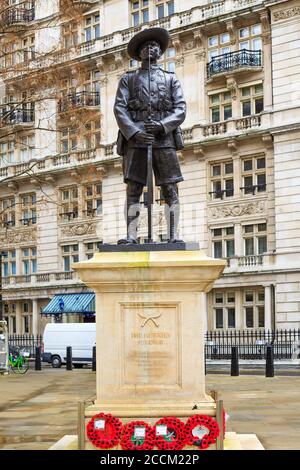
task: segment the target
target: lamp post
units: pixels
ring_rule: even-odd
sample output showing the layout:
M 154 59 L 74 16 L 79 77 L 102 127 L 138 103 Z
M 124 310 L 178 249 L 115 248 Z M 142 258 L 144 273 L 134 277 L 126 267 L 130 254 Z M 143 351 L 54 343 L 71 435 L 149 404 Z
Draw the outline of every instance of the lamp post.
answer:
M 6 257 L 7 256 L 6 252 L 2 251 L 0 251 L 0 321 L 4 320 L 3 319 L 3 308 L 2 291 L 2 257 Z

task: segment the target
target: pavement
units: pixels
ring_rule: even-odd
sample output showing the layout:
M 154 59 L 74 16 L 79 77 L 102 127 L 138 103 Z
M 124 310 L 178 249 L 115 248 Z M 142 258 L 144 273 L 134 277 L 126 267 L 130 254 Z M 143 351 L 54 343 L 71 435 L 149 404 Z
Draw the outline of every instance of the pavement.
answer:
M 0 450 L 45 450 L 67 434 L 72 435 L 77 434 L 77 401 L 88 400 L 95 396 L 95 374 L 88 368 L 72 370 L 45 368 L 41 371 L 30 370 L 24 376 L 16 375 L 0 376 Z M 300 376 L 277 376 L 273 378 L 266 378 L 260 375 L 242 375 L 234 378 L 225 373 L 219 374 L 207 374 L 206 379 L 207 391 L 218 390 L 219 396 L 223 400 L 226 411 L 230 416 L 227 422 L 227 431 L 245 434 L 256 433 L 264 448 L 270 450 L 300 450 Z

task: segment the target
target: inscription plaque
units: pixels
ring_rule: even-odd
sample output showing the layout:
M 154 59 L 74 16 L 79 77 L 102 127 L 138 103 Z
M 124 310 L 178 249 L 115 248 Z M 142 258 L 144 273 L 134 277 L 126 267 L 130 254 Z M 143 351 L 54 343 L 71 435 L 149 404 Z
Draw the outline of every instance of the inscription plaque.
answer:
M 122 386 L 136 386 L 140 385 L 157 386 L 163 385 L 178 388 L 181 384 L 181 347 L 180 334 L 181 330 L 179 305 L 172 303 L 146 304 L 148 303 L 132 304 L 121 304 L 121 326 L 122 331 L 121 335 L 122 349 L 121 359 L 122 363 Z

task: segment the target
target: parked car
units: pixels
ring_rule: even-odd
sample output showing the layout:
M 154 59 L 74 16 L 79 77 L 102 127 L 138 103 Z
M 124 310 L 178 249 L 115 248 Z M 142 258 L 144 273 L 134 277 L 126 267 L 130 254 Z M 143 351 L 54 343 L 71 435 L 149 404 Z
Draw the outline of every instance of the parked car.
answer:
M 52 324 L 47 324 L 44 332 L 42 349 L 43 353 L 42 358 L 43 362 L 51 363 L 53 368 L 60 368 L 62 364 L 66 362 L 66 348 L 71 345 L 72 349 L 72 357 L 74 366 L 79 367 L 92 362 L 92 356 L 93 348 L 96 344 L 96 323 L 54 323 Z

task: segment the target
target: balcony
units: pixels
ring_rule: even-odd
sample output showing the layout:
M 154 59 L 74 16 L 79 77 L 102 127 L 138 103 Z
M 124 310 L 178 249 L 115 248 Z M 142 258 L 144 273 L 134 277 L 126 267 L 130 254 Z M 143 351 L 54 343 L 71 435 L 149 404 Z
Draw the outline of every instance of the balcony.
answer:
M 3 108 L 0 112 L 0 127 L 11 126 L 18 126 L 23 127 L 27 125 L 33 125 L 35 118 L 35 114 L 33 109 L 14 109 L 8 110 Z
M 16 28 L 22 28 L 22 29 L 35 19 L 35 10 L 33 6 L 31 9 L 21 8 L 11 8 L 1 14 L 1 18 L 0 21 L 2 28 L 6 29 L 12 27 L 14 28 L 14 33 Z
M 234 256 L 227 259 L 227 266 L 225 269 L 224 274 L 227 275 L 238 273 L 246 273 L 266 271 L 272 270 L 276 268 L 277 260 L 276 254 L 270 253 L 265 253 L 263 254 L 252 255 L 238 256 Z
M 244 131 L 254 130 L 259 129 L 267 125 L 267 119 L 263 118 L 267 115 L 260 114 L 255 115 L 247 116 L 241 118 L 235 119 L 230 119 L 226 121 L 222 121 L 202 126 L 203 132 L 203 136 L 206 138 L 221 136 L 225 134 L 231 135 L 236 134 L 240 134 Z
M 100 92 L 89 92 L 81 91 L 83 92 L 71 93 L 64 97 L 59 101 L 59 112 L 64 113 L 72 110 L 88 108 L 99 107 L 100 105 Z
M 231 72 L 243 70 L 256 70 L 262 67 L 262 50 L 252 51 L 244 49 L 238 51 L 219 55 L 213 58 L 207 65 L 207 78 L 211 79 L 215 76 L 226 73 Z
M 79 13 L 77 12 L 83 13 L 85 12 L 93 6 L 97 2 L 94 0 L 61 0 L 60 3 L 60 8 L 61 12 L 65 13 L 69 13 L 69 10 L 72 9 L 74 14 Z
M 65 285 L 77 283 L 75 284 L 81 283 L 81 282 L 77 273 L 72 271 L 64 272 L 39 273 L 24 275 L 5 276 L 2 280 L 4 289 L 14 288 L 18 288 L 23 285 L 24 288 L 49 286 L 49 287 L 57 285 L 61 286 L 61 281 L 67 281 Z

